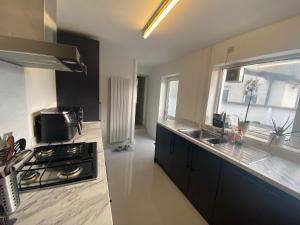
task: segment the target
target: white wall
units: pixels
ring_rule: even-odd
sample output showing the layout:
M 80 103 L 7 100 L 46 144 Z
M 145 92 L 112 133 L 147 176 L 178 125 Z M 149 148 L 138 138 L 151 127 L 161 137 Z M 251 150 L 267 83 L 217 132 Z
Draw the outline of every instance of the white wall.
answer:
M 27 119 L 27 110 L 25 86 L 25 82 L 24 69 L 20 67 L 7 63 L 0 61 L 0 124 L 0 135 L 7 132 L 13 131 L 16 139 L 23 138 L 29 139 L 29 129 Z
M 203 97 L 201 99 L 203 87 L 207 81 L 207 64 L 209 63 L 210 49 L 207 48 L 193 53 L 174 61 L 157 67 L 152 70 L 152 73 L 149 79 L 148 105 L 147 106 L 147 122 L 146 124 L 147 130 L 151 137 L 155 137 L 156 122 L 158 118 L 159 102 L 160 102 L 161 82 L 163 76 L 179 74 L 179 87 L 177 101 L 176 117 L 182 119 L 187 119 L 198 123 L 200 119 L 200 105 L 202 105 Z
M 56 91 L 55 70 L 50 70 L 31 68 L 24 68 L 25 74 L 26 93 L 27 111 L 27 118 L 29 130 L 29 134 L 30 138 L 34 137 L 33 128 L 33 116 L 32 114 L 42 109 L 46 108 L 55 107 L 57 106 Z
M 139 65 L 138 66 L 138 75 L 150 75 L 152 71 L 152 68 L 147 66 Z
M 29 143 L 33 136 L 32 113 L 41 109 L 53 106 L 56 106 L 55 72 L 50 70 L 34 69 L 24 68 L 0 61 L 0 110 L 1 114 L 0 119 L 0 135 L 8 131 L 13 131 L 15 138 L 18 139 L 24 137 Z
M 134 59 L 125 56 L 118 53 L 109 47 L 101 43 L 100 56 L 100 93 L 101 109 L 102 133 L 104 141 L 107 141 L 109 130 L 109 120 L 108 122 L 109 116 L 109 77 L 115 76 L 116 77 L 128 78 L 130 81 L 130 89 L 131 95 L 133 90 L 133 77 L 136 72 L 136 63 Z M 132 103 L 132 99 L 130 99 L 129 105 L 133 104 Z M 131 115 L 132 111 L 130 106 L 130 110 L 129 114 Z
M 288 51 L 298 49 L 300 49 L 300 44 L 299 39 L 300 35 L 300 31 L 298 28 L 300 24 L 300 16 L 297 16 L 290 19 L 261 28 L 232 38 L 222 42 L 216 44 L 212 46 L 212 50 L 211 65 L 222 64 L 225 60 L 228 47 L 233 46 L 235 47 L 235 51 L 230 55 L 229 61 L 235 61 L 257 57 L 275 53 Z
M 239 61 L 252 59 L 256 59 L 262 56 L 266 57 L 266 55 L 275 56 L 279 52 L 287 54 L 300 49 L 300 29 L 297 28 L 300 26 L 300 15 L 293 18 L 246 33 L 216 44 L 205 49 L 202 49 L 188 55 L 172 62 L 152 68 L 152 73 L 150 77 L 150 81 L 148 99 L 148 106 L 147 129 L 150 135 L 154 138 L 156 123 L 158 117 L 159 95 L 161 76 L 167 75 L 175 73 L 180 73 L 181 78 L 178 96 L 177 111 L 177 117 L 180 118 L 202 123 L 205 119 L 205 114 L 210 84 L 211 75 L 213 66 L 219 64 L 224 64 L 226 57 L 228 47 L 235 46 L 235 51 L 230 55 L 229 62 Z

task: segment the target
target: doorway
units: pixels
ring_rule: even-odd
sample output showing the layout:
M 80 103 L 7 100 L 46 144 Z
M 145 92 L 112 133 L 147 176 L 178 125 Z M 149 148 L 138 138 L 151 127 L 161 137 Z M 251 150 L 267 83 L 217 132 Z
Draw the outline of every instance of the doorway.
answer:
M 145 122 L 145 115 L 146 111 L 145 110 L 146 106 L 147 82 L 147 78 L 146 76 L 138 75 L 137 80 L 137 96 L 136 107 L 135 126 L 144 126 Z

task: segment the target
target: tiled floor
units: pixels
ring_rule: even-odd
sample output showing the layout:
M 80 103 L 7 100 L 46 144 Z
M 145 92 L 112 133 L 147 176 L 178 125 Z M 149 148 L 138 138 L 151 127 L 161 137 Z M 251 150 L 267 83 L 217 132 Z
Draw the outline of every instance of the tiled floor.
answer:
M 122 152 L 113 152 L 109 150 L 106 151 L 106 158 L 109 186 L 112 203 L 112 212 L 114 225 L 206 225 L 206 222 L 166 175 L 158 165 L 154 163 L 154 142 L 142 129 L 138 129 L 136 133 L 136 143 L 134 151 Z

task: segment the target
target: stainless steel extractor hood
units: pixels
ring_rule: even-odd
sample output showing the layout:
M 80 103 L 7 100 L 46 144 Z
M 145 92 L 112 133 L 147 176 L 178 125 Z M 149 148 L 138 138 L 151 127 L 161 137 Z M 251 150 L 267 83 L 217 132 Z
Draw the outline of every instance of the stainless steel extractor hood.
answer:
M 51 69 L 63 71 L 86 72 L 87 69 L 85 65 L 82 61 L 79 53 L 76 47 L 73 46 L 60 44 L 41 41 L 20 38 L 4 36 L 0 36 L 0 60 L 1 60 L 17 65 L 27 67 L 38 68 Z
M 86 72 L 87 69 L 82 60 L 76 46 L 71 46 L 59 44 L 56 43 L 56 33 L 57 29 L 56 18 L 57 5 L 56 0 L 10 0 L 8 1 L 2 1 L 0 9 L 0 60 L 1 60 L 21 66 L 28 67 L 49 69 L 65 71 Z

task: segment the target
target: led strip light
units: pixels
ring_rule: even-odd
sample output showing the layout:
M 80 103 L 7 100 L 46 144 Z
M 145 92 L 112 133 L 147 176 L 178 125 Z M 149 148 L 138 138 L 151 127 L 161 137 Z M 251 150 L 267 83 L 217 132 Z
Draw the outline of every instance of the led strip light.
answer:
M 153 15 L 150 19 L 146 25 L 143 30 L 143 38 L 146 39 L 154 30 L 159 24 L 167 15 L 177 3 L 180 0 L 164 0 L 160 6 Z

